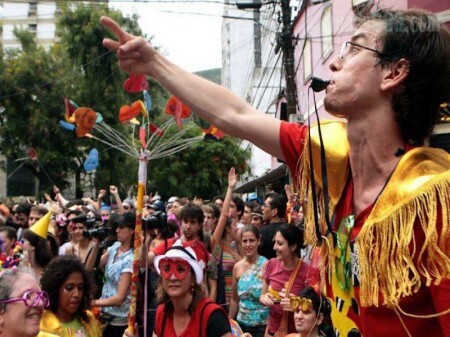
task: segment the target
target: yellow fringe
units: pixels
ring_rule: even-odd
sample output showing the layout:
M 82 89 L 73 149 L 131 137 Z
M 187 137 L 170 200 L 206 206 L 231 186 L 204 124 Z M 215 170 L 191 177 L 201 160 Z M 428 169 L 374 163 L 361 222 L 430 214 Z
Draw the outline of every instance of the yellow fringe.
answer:
M 450 171 L 442 171 L 442 167 L 448 167 L 448 156 L 434 150 L 417 150 L 419 154 L 406 169 L 400 170 L 398 175 L 401 179 L 402 173 L 415 169 L 417 164 L 430 160 L 431 166 L 425 165 L 418 170 L 426 177 L 435 173 L 434 177 L 421 187 L 411 185 L 411 190 L 407 191 L 405 200 L 384 203 L 378 216 L 373 216 L 376 212 L 372 212 L 360 232 L 356 240 L 360 271 L 360 302 L 363 307 L 379 305 L 379 294 L 382 293 L 382 304 L 391 308 L 397 308 L 401 298 L 416 293 L 423 283 L 427 286 L 440 283 L 442 279 L 450 279 Z M 314 247 L 318 244 L 314 224 L 314 210 L 311 190 L 308 139 L 305 139 L 304 149 L 297 165 L 299 197 L 307 200 L 305 207 L 305 243 Z M 334 271 L 334 252 L 333 241 L 330 236 L 328 239 L 331 249 L 324 245 L 320 247 L 324 265 L 328 267 L 329 273 Z M 318 199 L 320 228 L 322 233 L 326 232 L 326 225 L 324 220 L 323 193 L 320 180 L 316 185 Z M 423 226 L 424 243 L 415 247 L 414 224 Z M 331 198 L 329 203 L 330 215 L 334 213 L 339 197 Z M 321 179 L 316 162 L 314 158 L 316 181 Z M 313 138 L 313 152 L 317 151 L 317 140 Z M 334 192 L 341 192 L 339 183 Z M 441 219 L 439 233 L 437 219 Z M 392 183 L 391 188 L 396 189 L 396 183 Z M 415 181 L 421 186 L 421 178 Z M 434 171 L 437 166 L 441 167 Z
M 422 285 L 422 278 L 426 285 L 439 284 L 442 279 L 450 278 L 449 240 L 450 236 L 449 217 L 448 210 L 450 206 L 450 172 L 448 172 L 418 191 L 415 197 L 395 209 L 391 214 L 380 221 L 366 221 L 356 240 L 359 258 L 360 276 L 360 300 L 362 306 L 379 306 L 379 291 L 383 297 L 383 305 L 393 308 L 398 306 L 400 298 L 416 293 Z M 414 223 L 421 223 L 425 239 L 419 251 L 410 252 L 410 243 L 415 242 Z M 437 229 L 438 209 L 441 211 L 442 227 L 439 233 Z
M 304 240 L 305 244 L 312 245 L 312 252 L 316 246 L 318 248 L 318 242 L 314 224 L 314 209 L 312 193 L 312 188 L 310 176 L 310 162 L 308 146 L 308 141 L 306 138 L 304 146 L 304 150 L 297 164 L 298 178 L 298 188 L 300 200 L 305 200 L 308 202 L 303 205 L 304 213 L 304 221 L 305 225 L 304 236 Z M 334 269 L 334 246 L 331 234 L 328 238 L 322 237 L 328 240 L 326 244 L 319 246 L 321 259 L 321 274 L 325 274 L 328 269 L 328 280 L 331 284 L 331 273 Z M 327 228 L 325 221 L 324 198 L 321 187 L 316 182 L 316 196 L 319 198 L 317 202 L 319 210 L 319 225 L 323 236 L 326 232 Z M 332 215 L 334 211 L 335 205 L 329 202 L 329 214 Z

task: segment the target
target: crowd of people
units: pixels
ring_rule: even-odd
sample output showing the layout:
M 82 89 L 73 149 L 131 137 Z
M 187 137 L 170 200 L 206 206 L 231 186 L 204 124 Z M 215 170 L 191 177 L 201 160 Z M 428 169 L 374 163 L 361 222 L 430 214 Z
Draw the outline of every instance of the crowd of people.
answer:
M 159 195 L 145 197 L 142 211 L 144 244 L 140 250 L 141 279 L 137 331 L 142 335 L 182 335 L 183 331 L 199 331 L 205 329 L 203 336 L 226 336 L 237 331 L 256 337 L 275 334 L 282 327 L 283 334 L 296 331 L 289 299 L 306 287 L 307 264 L 301 258 L 303 221 L 293 213 L 299 202 L 274 193 L 267 194 L 264 205 L 259 197 L 245 201 L 233 192 L 239 177 L 232 167 L 228 176 L 228 186 L 225 196 L 218 196 L 209 202 L 173 197 L 164 202 Z M 101 190 L 97 199 L 67 200 L 55 185 L 53 198 L 48 197 L 45 204 L 26 202 L 2 205 L 2 226 L 0 226 L 1 254 L 4 258 L 22 255 L 13 268 L 4 268 L 2 274 L 20 278 L 22 274 L 37 280 L 38 287 L 26 291 L 40 291 L 32 306 L 41 317 L 38 333 L 60 336 L 110 337 L 123 336 L 128 323 L 135 223 L 136 219 L 136 199 L 131 197 L 122 201 L 115 186 L 110 186 L 111 202 L 106 204 L 105 190 Z M 0 302 L 9 303 L 13 296 L 5 293 Z M 282 318 L 284 309 L 289 313 L 289 323 Z M 11 331 L 18 333 L 22 327 L 18 325 Z M 23 296 L 25 307 L 29 304 Z M 196 325 L 206 321 L 206 326 Z M 203 317 L 197 321 L 201 312 Z

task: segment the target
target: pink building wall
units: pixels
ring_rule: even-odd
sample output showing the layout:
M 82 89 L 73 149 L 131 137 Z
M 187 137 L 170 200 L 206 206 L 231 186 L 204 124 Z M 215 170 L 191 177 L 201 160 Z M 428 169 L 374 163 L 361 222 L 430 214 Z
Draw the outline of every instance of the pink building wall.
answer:
M 450 0 L 409 0 L 408 3 L 408 8 L 421 8 L 435 13 L 450 9 Z

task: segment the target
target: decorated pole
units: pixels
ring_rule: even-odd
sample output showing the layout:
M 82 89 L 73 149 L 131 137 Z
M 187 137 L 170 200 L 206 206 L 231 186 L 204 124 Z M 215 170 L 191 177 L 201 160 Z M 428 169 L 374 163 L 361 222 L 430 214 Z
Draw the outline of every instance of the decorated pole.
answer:
M 136 314 L 137 294 L 139 279 L 140 261 L 139 254 L 142 244 L 142 218 L 143 204 L 147 175 L 148 152 L 145 151 L 140 154 L 139 158 L 138 181 L 137 208 L 136 206 L 136 220 L 134 236 L 134 254 L 133 256 L 131 294 L 130 307 L 128 323 L 128 329 L 133 335 L 135 330 Z

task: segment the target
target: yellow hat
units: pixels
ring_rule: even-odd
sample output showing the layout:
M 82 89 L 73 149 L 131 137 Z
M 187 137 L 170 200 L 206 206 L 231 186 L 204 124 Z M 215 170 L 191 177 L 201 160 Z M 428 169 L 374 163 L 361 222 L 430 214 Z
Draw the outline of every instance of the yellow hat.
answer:
M 33 225 L 30 228 L 30 230 L 39 236 L 44 239 L 47 239 L 47 235 L 50 221 L 52 212 L 50 211 L 45 215 Z

